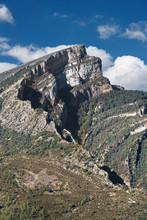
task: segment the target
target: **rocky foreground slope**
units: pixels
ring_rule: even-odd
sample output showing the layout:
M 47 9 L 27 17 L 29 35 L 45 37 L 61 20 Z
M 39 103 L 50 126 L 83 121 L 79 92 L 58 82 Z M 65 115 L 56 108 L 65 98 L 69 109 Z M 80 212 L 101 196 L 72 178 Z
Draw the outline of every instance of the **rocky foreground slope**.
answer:
M 0 77 L 0 179 L 1 190 L 0 195 L 0 216 L 4 219 L 86 219 L 146 219 L 147 215 L 146 202 L 147 145 L 147 93 L 139 91 L 125 91 L 122 87 L 111 85 L 108 79 L 102 76 L 102 63 L 100 58 L 87 56 L 84 45 L 77 45 L 70 48 L 50 54 L 3 73 Z

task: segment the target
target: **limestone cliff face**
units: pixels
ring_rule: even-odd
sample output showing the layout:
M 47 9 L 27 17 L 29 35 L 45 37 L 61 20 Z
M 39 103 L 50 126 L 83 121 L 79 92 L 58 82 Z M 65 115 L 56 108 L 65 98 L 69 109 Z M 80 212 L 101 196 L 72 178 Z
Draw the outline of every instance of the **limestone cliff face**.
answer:
M 26 73 L 24 78 L 21 82 L 20 87 L 18 91 L 18 98 L 21 100 L 27 100 L 31 101 L 31 105 L 34 109 L 39 107 L 48 112 L 47 118 L 46 119 L 49 124 L 52 121 L 54 121 L 59 133 L 64 134 L 64 129 L 68 129 L 72 132 L 76 130 L 76 124 L 73 119 L 75 117 L 79 104 L 83 101 L 104 92 L 108 92 L 113 89 L 108 79 L 104 78 L 102 75 L 102 68 L 101 59 L 96 57 L 91 57 L 86 54 L 86 50 L 84 45 L 77 45 L 67 49 L 59 51 L 44 57 Z
M 101 93 L 109 92 L 113 89 L 108 79 L 102 76 L 102 66 L 100 58 L 88 56 L 84 45 L 77 45 L 66 49 L 52 53 L 40 58 L 8 71 L 8 74 L 3 73 L 9 76 L 20 74 L 21 77 L 16 86 L 13 86 L 4 91 L 1 95 L 3 97 L 8 93 L 12 93 L 8 99 L 4 99 L 6 103 L 3 107 L 1 112 L 0 119 L 4 125 L 18 131 L 22 131 L 26 133 L 30 133 L 33 135 L 42 130 L 46 130 L 57 131 L 64 139 L 74 141 L 72 136 L 76 137 L 77 127 L 77 113 L 80 103 Z M 7 117 L 11 114 L 11 118 Z M 71 131 L 72 135 L 69 135 Z
M 101 62 L 100 58 L 92 57 L 87 56 L 86 51 L 84 45 L 79 45 L 60 51 L 54 53 L 49 56 L 41 61 L 40 63 L 36 65 L 26 74 L 25 78 L 21 81 L 21 86 L 18 93 L 18 97 L 23 100 L 27 99 L 36 93 L 42 97 L 41 103 L 44 103 L 47 98 L 53 104 L 57 98 L 57 94 L 61 89 L 70 88 L 74 87 L 74 86 L 82 84 L 88 81 L 96 78 L 102 75 L 101 66 Z

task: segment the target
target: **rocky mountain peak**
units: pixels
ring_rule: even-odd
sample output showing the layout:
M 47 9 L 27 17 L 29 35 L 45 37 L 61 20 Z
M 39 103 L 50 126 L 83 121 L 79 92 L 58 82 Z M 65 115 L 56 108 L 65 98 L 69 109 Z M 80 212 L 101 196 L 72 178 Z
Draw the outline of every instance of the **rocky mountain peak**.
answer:
M 59 129 L 67 128 L 67 122 L 69 119 L 71 108 L 75 112 L 81 102 L 100 93 L 106 92 L 112 90 L 109 80 L 104 79 L 102 76 L 102 68 L 101 59 L 97 57 L 88 56 L 86 52 L 85 46 L 81 44 L 59 51 L 53 53 L 49 55 L 43 57 L 38 60 L 36 64 L 27 71 L 18 91 L 18 98 L 21 100 L 27 100 L 31 101 L 31 105 L 34 109 L 39 107 L 43 109 L 48 113 L 48 117 L 47 121 L 49 122 L 52 120 L 50 115 L 54 115 L 54 118 L 58 118 L 57 122 Z
M 100 58 L 91 57 L 86 54 L 86 50 L 84 45 L 77 45 L 67 49 L 61 50 L 46 56 L 39 60 L 37 64 L 33 67 L 26 73 L 25 77 L 21 83 L 21 86 L 19 90 L 18 96 L 20 99 L 24 99 L 28 96 L 30 96 L 30 86 L 34 90 L 40 93 L 44 93 L 44 97 L 49 100 L 55 100 L 58 92 L 61 89 L 69 87 L 73 87 L 77 85 L 85 83 L 89 80 L 94 79 L 102 75 L 101 66 L 101 62 Z
M 102 63 L 100 58 L 87 55 L 85 46 L 83 44 L 77 45 L 49 54 L 13 69 L 3 75 L 14 76 L 20 75 L 21 77 L 16 91 L 17 97 L 16 102 L 20 102 L 20 105 L 28 108 L 28 103 L 30 103 L 31 112 L 35 112 L 35 109 L 39 109 L 43 112 L 42 116 L 45 119 L 42 119 L 43 123 L 41 130 L 47 127 L 47 129 L 56 130 L 63 138 L 73 140 L 72 135 L 69 139 L 69 133 L 71 132 L 73 136 L 76 136 L 76 129 L 77 125 L 76 119 L 77 111 L 81 102 L 89 99 L 99 94 L 111 91 L 113 89 L 108 79 L 102 76 Z M 25 131 L 26 123 L 24 129 L 24 118 L 21 120 L 17 118 L 14 113 L 14 123 L 18 122 L 17 128 L 14 129 L 18 131 L 22 130 Z M 39 125 L 33 125 L 33 130 L 32 134 L 36 134 Z M 15 106 L 17 113 L 17 115 L 19 110 L 21 116 L 24 109 L 18 109 L 15 102 Z M 30 129 L 25 132 L 30 132 L 31 126 Z

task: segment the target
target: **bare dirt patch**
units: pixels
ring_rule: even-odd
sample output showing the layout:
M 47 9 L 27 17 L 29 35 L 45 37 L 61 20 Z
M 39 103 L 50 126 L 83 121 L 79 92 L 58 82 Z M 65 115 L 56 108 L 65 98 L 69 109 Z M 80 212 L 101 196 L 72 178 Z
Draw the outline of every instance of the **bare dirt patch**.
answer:
M 24 185 L 28 188 L 33 189 L 38 189 L 36 188 L 40 189 L 42 187 L 48 187 L 52 190 L 59 189 L 62 183 L 58 178 L 56 175 L 49 175 L 46 173 L 46 169 L 41 170 L 38 174 L 36 174 L 30 171 L 27 171 L 25 175 L 23 177 L 25 181 Z

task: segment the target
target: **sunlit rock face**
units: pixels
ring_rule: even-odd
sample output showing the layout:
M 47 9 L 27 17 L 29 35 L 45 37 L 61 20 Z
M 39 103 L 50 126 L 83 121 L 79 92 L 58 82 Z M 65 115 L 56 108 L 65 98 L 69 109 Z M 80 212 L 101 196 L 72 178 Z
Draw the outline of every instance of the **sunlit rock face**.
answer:
M 77 45 L 67 49 L 56 52 L 46 56 L 39 60 L 37 64 L 28 71 L 25 77 L 22 81 L 19 89 L 18 96 L 21 100 L 29 99 L 36 94 L 42 98 L 41 102 L 43 103 L 47 99 L 53 104 L 57 98 L 57 94 L 59 93 L 61 89 L 67 88 L 71 88 L 78 85 L 82 84 L 90 80 L 93 80 L 98 77 L 102 75 L 101 66 L 101 62 L 100 58 L 91 57 L 86 54 L 86 50 L 84 45 Z
M 36 60 L 29 64 L 29 69 L 27 66 L 26 72 L 23 79 L 20 84 L 17 97 L 21 100 L 30 100 L 32 109 L 40 108 L 47 112 L 46 121 L 49 125 L 52 121 L 55 123 L 55 126 L 63 138 L 73 140 L 70 134 L 62 131 L 68 130 L 68 132 L 75 133 L 77 125 L 76 120 L 75 120 L 78 108 L 80 104 L 87 99 L 87 100 L 99 94 L 111 91 L 112 87 L 108 79 L 102 76 L 102 68 L 101 59 L 97 57 L 88 56 L 86 53 L 86 49 L 84 45 L 77 45 L 69 48 L 52 53 Z

